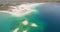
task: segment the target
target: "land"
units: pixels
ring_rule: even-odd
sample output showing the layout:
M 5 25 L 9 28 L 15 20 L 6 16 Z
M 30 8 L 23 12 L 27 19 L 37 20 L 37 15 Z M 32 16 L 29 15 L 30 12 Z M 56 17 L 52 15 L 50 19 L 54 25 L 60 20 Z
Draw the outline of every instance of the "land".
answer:
M 35 2 L 39 2 L 37 3 L 44 2 L 49 2 L 53 3 L 51 2 L 55 3 L 59 3 L 60 1 L 60 0 L 0 0 L 0 10 L 8 10 L 9 7 L 7 6 L 16 5 L 21 5 L 19 4 L 24 3 L 31 2 L 29 3 Z

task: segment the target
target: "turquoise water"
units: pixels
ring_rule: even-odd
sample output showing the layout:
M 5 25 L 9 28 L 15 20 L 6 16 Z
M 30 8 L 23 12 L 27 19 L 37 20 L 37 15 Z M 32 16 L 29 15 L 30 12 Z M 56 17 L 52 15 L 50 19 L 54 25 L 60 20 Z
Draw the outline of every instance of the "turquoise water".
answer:
M 18 32 L 23 32 L 23 30 L 25 30 L 25 29 L 28 30 L 28 32 L 43 32 L 44 28 L 43 27 L 44 27 L 44 22 L 40 18 L 41 16 L 39 16 L 39 13 L 36 8 L 38 7 L 34 6 L 31 7 L 33 10 L 36 10 L 36 12 L 35 13 L 28 14 L 24 16 L 21 16 L 21 17 L 16 17 L 12 15 L 7 13 L 0 12 L 0 32 L 13 32 L 14 29 L 16 29 L 18 27 L 20 28 Z M 22 25 L 21 22 L 25 20 L 28 20 L 29 23 L 27 26 Z M 38 27 L 31 27 L 30 25 L 33 23 L 36 23 L 38 25 Z M 36 16 L 36 15 L 38 15 Z M 38 16 L 38 17 L 37 17 Z

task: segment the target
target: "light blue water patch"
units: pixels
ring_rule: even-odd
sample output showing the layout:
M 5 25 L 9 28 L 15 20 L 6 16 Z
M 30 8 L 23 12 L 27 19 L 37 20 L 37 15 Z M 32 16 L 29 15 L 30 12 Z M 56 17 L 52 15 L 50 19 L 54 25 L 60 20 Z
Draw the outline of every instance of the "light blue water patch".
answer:
M 45 22 L 42 17 L 42 13 L 40 11 L 42 10 L 38 10 L 39 8 L 37 7 L 43 7 L 45 5 L 40 5 L 31 7 L 33 9 L 31 10 L 36 10 L 36 12 L 34 13 L 29 14 L 21 17 L 17 17 L 10 15 L 12 14 L 4 13 L 0 13 L 0 32 L 11 32 L 18 27 L 21 28 L 17 31 L 20 32 L 24 32 L 22 31 L 26 29 L 30 32 L 43 32 L 44 31 L 45 23 Z M 30 23 L 26 26 L 22 25 L 21 22 L 25 20 L 26 20 Z M 37 25 L 36 29 L 35 27 L 31 27 L 32 22 L 33 23 L 36 23 Z

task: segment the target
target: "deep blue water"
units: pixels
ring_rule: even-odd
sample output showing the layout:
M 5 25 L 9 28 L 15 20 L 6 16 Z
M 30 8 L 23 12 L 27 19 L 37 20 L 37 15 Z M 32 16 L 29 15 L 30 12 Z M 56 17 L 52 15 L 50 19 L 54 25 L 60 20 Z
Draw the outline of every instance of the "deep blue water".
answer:
M 46 21 L 47 25 L 45 31 L 48 32 L 60 32 L 60 4 L 46 4 L 42 6 L 38 6 L 37 8 L 38 12 L 39 10 L 43 16 L 42 15 L 42 20 Z

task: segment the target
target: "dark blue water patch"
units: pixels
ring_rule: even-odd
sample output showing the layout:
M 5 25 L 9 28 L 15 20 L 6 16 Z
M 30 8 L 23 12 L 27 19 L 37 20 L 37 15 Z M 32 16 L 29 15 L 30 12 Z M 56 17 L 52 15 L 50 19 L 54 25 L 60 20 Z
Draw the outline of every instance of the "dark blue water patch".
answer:
M 60 23 L 59 25 L 60 21 L 60 4 L 45 4 L 44 6 L 40 7 L 38 5 L 37 10 L 41 12 L 43 16 L 42 15 L 43 21 L 45 18 L 45 20 L 48 24 L 45 29 L 46 31 L 47 32 L 60 32 Z

